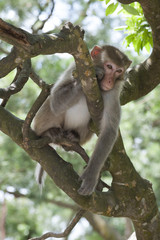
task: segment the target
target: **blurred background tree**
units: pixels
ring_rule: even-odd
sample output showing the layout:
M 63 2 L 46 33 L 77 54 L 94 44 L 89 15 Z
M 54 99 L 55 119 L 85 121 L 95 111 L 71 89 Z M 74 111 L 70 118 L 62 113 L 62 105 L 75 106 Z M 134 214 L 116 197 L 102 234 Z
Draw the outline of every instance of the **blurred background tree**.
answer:
M 0 0 L 0 7 L 1 16 L 4 20 L 33 33 L 56 33 L 65 22 L 70 21 L 74 24 L 80 24 L 85 31 L 85 39 L 89 48 L 96 44 L 102 45 L 107 43 L 118 47 L 127 53 L 133 61 L 133 64 L 140 62 L 149 54 L 152 46 L 152 41 L 151 32 L 149 26 L 146 22 L 141 7 L 136 3 L 126 6 L 111 0 L 104 1 L 90 0 L 81 1 L 67 0 L 36 0 L 38 1 L 30 0 L 26 1 L 22 0 Z M 35 163 L 29 158 L 23 150 L 18 147 L 6 136 L 1 133 L 0 138 L 0 232 L 2 239 L 13 240 L 25 240 L 36 235 L 41 235 L 43 232 L 52 230 L 58 232 L 63 231 L 75 212 L 77 207 L 66 194 L 59 190 L 48 177 L 42 195 L 34 179 Z M 132 102 L 123 107 L 123 111 L 121 125 L 122 134 L 128 155 L 130 156 L 136 168 L 142 176 L 152 182 L 157 197 L 158 205 L 160 205 L 160 194 L 158 190 L 160 187 L 160 166 L 158 163 L 160 152 L 159 144 L 160 134 L 159 128 L 160 104 L 159 93 L 160 87 L 158 87 L 149 94 L 136 102 Z M 86 215 L 79 223 L 67 239 L 72 240 L 84 239 L 85 240 L 111 239 L 106 231 L 113 233 L 110 227 L 111 223 L 114 228 L 114 233 L 117 232 L 114 239 L 124 239 L 133 231 L 127 219 L 111 219 L 101 217 L 97 219 L 92 215 Z M 70 64 L 73 59 L 67 54 L 57 54 L 50 56 L 38 56 L 32 60 L 33 65 L 38 73 L 46 82 L 51 83 L 55 82 L 59 75 Z M 22 118 L 28 112 L 40 90 L 30 82 L 28 82 L 25 89 L 13 96 L 7 106 L 10 111 Z M 81 159 L 75 154 L 66 153 L 59 148 L 59 152 L 67 161 L 71 161 L 77 172 L 82 171 L 84 165 Z M 0 58 L 4 57 L 11 47 L 4 42 L 0 42 Z M 13 70 L 8 76 L 1 80 L 1 87 L 4 87 L 11 82 L 15 74 Z M 95 138 L 86 147 L 89 154 L 90 154 L 95 143 Z M 106 174 L 103 178 L 109 183 L 110 181 L 110 176 Z

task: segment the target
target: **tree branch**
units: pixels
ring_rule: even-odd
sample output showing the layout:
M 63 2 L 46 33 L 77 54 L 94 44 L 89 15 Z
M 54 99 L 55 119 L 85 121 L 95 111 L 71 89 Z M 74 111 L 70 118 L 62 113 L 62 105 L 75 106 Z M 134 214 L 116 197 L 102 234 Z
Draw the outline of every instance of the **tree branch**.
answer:
M 84 215 L 85 211 L 85 210 L 80 209 L 74 218 L 69 225 L 65 230 L 63 233 L 59 233 L 59 234 L 57 233 L 49 232 L 45 234 L 40 237 L 32 238 L 29 240 L 44 240 L 50 237 L 60 238 L 64 237 L 63 238 L 69 235 L 69 234 L 73 229 L 83 215 Z
M 119 2 L 123 4 L 129 4 L 135 2 L 139 2 L 141 0 L 137 1 L 139 0 L 116 0 Z
M 45 83 L 47 82 L 43 81 L 43 79 L 39 76 L 37 75 L 33 68 L 32 68 L 30 73 L 30 77 L 41 89 L 46 88 L 47 88 L 47 85 L 49 88 L 49 85 Z M 50 89 L 52 86 L 54 85 L 50 86 Z
M 4 77 L 5 76 L 19 65 L 22 63 L 21 54 L 18 50 L 14 47 L 8 55 L 9 56 L 7 56 L 0 60 L 0 70 L 1 68 L 0 74 L 0 78 Z
M 31 123 L 37 112 L 44 102 L 50 93 L 50 87 L 46 86 L 48 87 L 44 87 L 41 92 L 39 96 L 36 100 L 34 104 L 32 106 L 25 119 L 22 130 L 23 136 L 23 141 L 24 141 L 23 143 L 25 148 L 29 148 L 29 132 Z
M 54 0 L 51 0 L 51 5 L 52 4 L 50 9 L 50 13 L 48 15 L 44 20 L 40 20 L 39 18 L 42 12 L 46 7 L 47 9 L 47 7 L 50 3 L 50 2 L 46 2 L 45 6 L 44 6 L 42 10 L 42 8 L 40 4 L 41 3 L 38 3 L 40 12 L 39 11 L 39 16 L 37 16 L 37 19 L 34 24 L 33 23 L 31 30 L 32 28 L 33 33 L 36 33 L 40 30 L 42 30 L 46 22 L 49 20 L 53 13 L 54 7 L 55 5 Z M 41 25 L 37 27 L 37 26 L 36 27 L 37 23 L 39 23 L 38 25 Z
M 23 65 L 22 68 L 14 82 L 12 82 L 12 83 L 9 87 L 5 88 L 0 88 L 0 98 L 5 99 L 5 98 L 9 98 L 12 95 L 17 93 L 22 90 L 22 89 L 28 80 L 30 73 L 31 66 L 31 62 L 30 60 L 26 60 Z

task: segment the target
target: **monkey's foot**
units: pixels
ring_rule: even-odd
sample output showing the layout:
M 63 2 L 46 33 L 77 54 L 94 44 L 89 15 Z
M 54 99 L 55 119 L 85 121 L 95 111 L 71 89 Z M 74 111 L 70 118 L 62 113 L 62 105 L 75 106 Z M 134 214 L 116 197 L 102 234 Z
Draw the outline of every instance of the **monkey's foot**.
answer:
M 70 146 L 70 143 L 68 142 L 75 143 L 79 143 L 80 139 L 80 137 L 78 133 L 76 131 L 72 130 L 65 130 L 61 128 L 58 128 L 54 127 L 49 129 L 42 135 L 49 137 L 52 143 L 57 144 L 63 146 L 68 146 L 68 143 Z
M 80 139 L 80 136 L 79 135 L 76 131 L 72 130 L 65 130 L 64 133 L 64 137 L 68 139 L 70 141 L 74 143 L 79 143 Z
M 87 167 L 86 169 L 80 178 L 82 181 L 81 186 L 78 191 L 79 194 L 84 196 L 91 195 L 94 191 L 96 187 L 97 183 L 97 180 L 96 175 L 90 173 L 90 171 L 88 171 Z

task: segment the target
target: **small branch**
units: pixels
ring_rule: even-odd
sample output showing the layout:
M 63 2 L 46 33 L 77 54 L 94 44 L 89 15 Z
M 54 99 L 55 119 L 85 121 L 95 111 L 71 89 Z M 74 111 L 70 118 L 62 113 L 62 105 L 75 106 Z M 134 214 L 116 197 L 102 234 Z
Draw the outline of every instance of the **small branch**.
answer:
M 82 209 L 80 209 L 77 213 L 76 215 L 69 225 L 65 230 L 63 233 L 59 233 L 59 234 L 57 233 L 49 232 L 45 234 L 40 237 L 32 238 L 29 240 L 44 240 L 50 237 L 61 238 L 67 237 L 78 222 L 82 216 L 83 216 L 86 211 Z
M 12 81 L 11 85 L 15 82 L 16 82 L 19 75 L 22 69 L 20 68 L 22 67 L 17 67 L 17 72 L 15 76 L 13 81 Z M 8 97 L 4 98 L 1 104 L 2 107 L 5 107 L 10 97 L 9 95 Z
M 40 12 L 38 17 L 37 18 L 37 19 L 33 25 L 31 29 L 33 30 L 33 33 L 36 33 L 40 30 L 42 30 L 46 22 L 49 20 L 52 15 L 54 9 L 55 3 L 54 5 L 54 0 L 51 0 L 51 3 L 52 5 L 49 15 L 46 17 L 47 18 L 42 21 L 39 20 L 40 15 L 42 10 L 45 10 L 41 8 L 40 4 L 38 4 L 40 9 Z M 50 2 L 49 1 L 47 2 L 46 3 L 44 7 L 45 9 L 49 4 Z M 40 26 L 36 29 L 36 25 L 39 21 L 40 22 Z
M 49 87 L 47 88 L 51 88 L 53 86 L 51 85 L 46 84 L 45 80 L 44 82 L 43 79 L 41 79 L 39 75 L 38 76 L 32 67 L 30 74 L 30 77 L 41 89 Z
M 1 68 L 0 74 L 0 78 L 4 77 L 5 76 L 18 66 L 23 62 L 25 61 L 21 58 L 21 53 L 14 47 L 13 47 L 10 53 L 5 57 L 0 60 L 0 70 Z
M 37 112 L 41 106 L 48 96 L 50 92 L 50 87 L 49 85 L 45 85 L 47 86 L 43 88 L 39 96 L 36 100 L 34 104 L 33 103 L 32 107 L 28 113 L 24 122 L 22 130 L 23 136 L 23 140 L 24 148 L 28 149 L 29 147 L 29 133 L 30 125 Z
M 18 75 L 16 75 L 15 81 L 13 81 L 11 85 L 9 87 L 5 88 L 1 88 L 0 91 L 0 98 L 6 99 L 7 98 L 9 99 L 10 96 L 17 93 L 17 92 L 21 91 L 21 90 L 28 80 L 30 72 L 31 66 L 31 62 L 30 60 L 26 60 L 23 65 L 22 69 Z
M 27 196 L 21 193 L 17 190 L 13 191 L 10 191 L 6 189 L 5 191 L 4 189 L 4 192 L 12 195 L 16 198 L 23 198 Z

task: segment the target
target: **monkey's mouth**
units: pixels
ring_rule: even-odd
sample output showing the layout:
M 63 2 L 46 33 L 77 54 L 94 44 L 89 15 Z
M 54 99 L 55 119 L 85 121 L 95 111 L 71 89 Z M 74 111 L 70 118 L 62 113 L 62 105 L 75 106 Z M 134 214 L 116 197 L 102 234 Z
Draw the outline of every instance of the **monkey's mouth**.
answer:
M 114 87 L 104 85 L 102 81 L 100 85 L 101 90 L 106 91 L 108 91 L 112 89 Z

